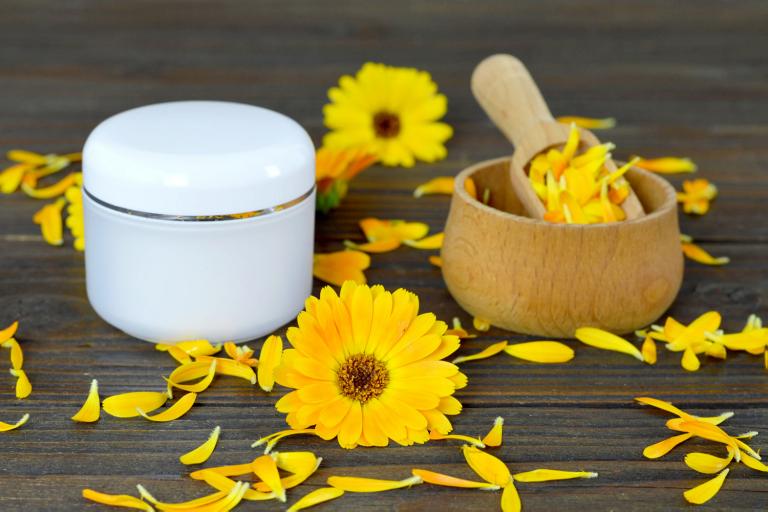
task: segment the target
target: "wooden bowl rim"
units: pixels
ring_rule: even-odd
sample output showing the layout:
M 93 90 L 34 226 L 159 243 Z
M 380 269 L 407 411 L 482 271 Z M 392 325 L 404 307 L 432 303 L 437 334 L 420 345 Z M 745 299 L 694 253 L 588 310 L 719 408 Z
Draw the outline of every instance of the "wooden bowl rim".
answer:
M 633 226 L 653 221 L 658 218 L 668 214 L 673 209 L 676 214 L 677 206 L 676 191 L 669 182 L 653 173 L 637 167 L 630 167 L 633 172 L 647 176 L 663 190 L 665 196 L 661 206 L 651 213 L 635 219 L 613 223 L 579 224 L 551 223 L 541 219 L 536 219 L 507 212 L 487 205 L 469 195 L 464 187 L 466 179 L 482 169 L 505 162 L 511 164 L 512 156 L 505 156 L 486 160 L 476 163 L 462 170 L 456 177 L 454 185 L 454 192 L 467 204 L 472 207 L 478 208 L 491 214 L 509 218 L 511 221 L 547 226 L 553 229 L 581 230 L 612 229 L 622 226 Z M 614 160 L 620 166 L 625 162 Z

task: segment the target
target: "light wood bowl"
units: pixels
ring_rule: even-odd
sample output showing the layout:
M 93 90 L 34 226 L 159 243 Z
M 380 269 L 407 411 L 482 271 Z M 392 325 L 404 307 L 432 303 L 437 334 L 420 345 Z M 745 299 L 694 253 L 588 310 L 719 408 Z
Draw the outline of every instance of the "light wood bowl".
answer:
M 451 294 L 466 311 L 498 327 L 516 332 L 549 337 L 572 337 L 577 327 L 592 326 L 622 334 L 644 327 L 656 321 L 672 303 L 682 283 L 683 265 L 675 192 L 667 181 L 641 169 L 632 168 L 626 176 L 648 214 L 640 218 L 607 224 L 577 225 L 555 224 L 522 216 L 524 211 L 509 179 L 510 157 L 480 162 L 464 170 L 457 176 L 442 247 L 443 277 Z M 479 197 L 485 189 L 491 190 L 489 205 L 483 204 L 465 192 L 464 181 L 473 178 Z

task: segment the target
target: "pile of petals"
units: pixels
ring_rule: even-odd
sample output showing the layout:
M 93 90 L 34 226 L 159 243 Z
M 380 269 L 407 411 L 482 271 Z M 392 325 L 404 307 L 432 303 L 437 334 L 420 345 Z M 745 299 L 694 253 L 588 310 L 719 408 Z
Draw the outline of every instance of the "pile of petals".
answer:
M 26 373 L 23 369 L 23 365 L 24 361 L 23 352 L 19 343 L 14 337 L 18 328 L 18 323 L 17 321 L 0 331 L 0 346 L 9 350 L 11 367 L 9 373 L 16 378 L 15 389 L 16 398 L 23 399 L 28 397 L 32 391 L 32 386 Z
M 109 396 L 100 403 L 97 380 L 93 380 L 87 397 L 82 407 L 71 419 L 77 422 L 94 422 L 99 420 L 101 408 L 112 417 L 125 418 L 141 417 L 154 422 L 166 422 L 175 420 L 186 414 L 193 407 L 198 395 L 210 386 L 216 375 L 237 377 L 254 384 L 258 383 L 263 390 L 270 392 L 274 384 L 274 374 L 282 356 L 282 339 L 275 335 L 267 337 L 262 346 L 259 359 L 253 357 L 254 351 L 246 346 L 238 346 L 233 343 L 226 343 L 223 348 L 229 357 L 217 357 L 223 346 L 215 346 L 206 340 L 183 341 L 174 345 L 157 343 L 156 349 L 167 353 L 180 364 L 166 379 L 166 391 L 138 391 Z M 159 412 L 157 410 L 174 398 L 174 389 L 184 393 L 171 406 Z
M 349 182 L 358 174 L 377 161 L 377 157 L 360 148 L 334 149 L 323 147 L 316 152 L 316 177 L 317 193 L 316 206 L 318 211 L 325 213 L 338 206 L 347 194 Z
M 197 470 L 188 475 L 193 479 L 203 482 L 213 489 L 211 493 L 183 502 L 166 502 L 159 499 L 141 484 L 137 485 L 138 496 L 107 494 L 90 489 L 83 489 L 82 494 L 85 499 L 109 506 L 139 509 L 149 512 L 156 510 L 165 511 L 204 512 L 231 510 L 244 501 L 260 501 L 277 500 L 283 503 L 287 501 L 287 490 L 296 487 L 308 479 L 320 466 L 322 459 L 311 452 L 282 452 L 259 456 L 251 461 L 240 464 L 210 467 Z M 206 441 L 201 445 L 180 457 L 182 464 L 200 464 L 206 462 L 214 451 L 221 429 L 217 426 Z M 312 498 L 302 497 L 289 510 L 297 511 L 326 500 L 316 494 Z M 333 492 L 338 496 L 344 492 Z
M 718 426 L 734 414 L 730 411 L 714 417 L 703 417 L 695 416 L 681 410 L 668 402 L 648 397 L 635 398 L 638 402 L 658 408 L 676 416 L 677 417 L 667 421 L 666 426 L 677 434 L 645 448 L 642 455 L 649 459 L 656 459 L 665 455 L 678 445 L 694 437 L 713 442 L 723 446 L 727 452 L 723 458 L 706 453 L 694 452 L 685 455 L 685 464 L 695 471 L 705 474 L 717 474 L 714 478 L 684 492 L 684 498 L 690 503 L 698 505 L 705 503 L 714 497 L 720 490 L 729 472 L 728 466 L 733 462 L 740 462 L 751 469 L 765 473 L 768 472 L 768 466 L 761 462 L 759 453 L 745 443 L 743 439 L 750 439 L 759 434 L 755 431 L 734 436 L 729 434 Z
M 686 325 L 669 316 L 663 326 L 653 325 L 648 329 L 636 331 L 636 335 L 644 340 L 640 349 L 622 337 L 595 327 L 583 327 L 576 330 L 575 338 L 588 345 L 601 349 L 625 353 L 651 365 L 657 363 L 657 349 L 656 342 L 664 342 L 667 349 L 672 352 L 682 352 L 681 366 L 688 371 L 697 371 L 701 364 L 699 356 L 704 355 L 720 359 L 726 359 L 728 350 L 737 351 L 744 351 L 754 355 L 763 355 L 766 368 L 768 370 L 768 328 L 763 327 L 761 318 L 752 314 L 741 331 L 733 333 L 726 333 L 720 328 L 722 319 L 717 311 L 708 311 Z
M 0 173 L 0 190 L 7 195 L 21 189 L 29 197 L 37 199 L 56 199 L 52 203 L 44 205 L 33 217 L 33 221 L 40 226 L 43 238 L 49 245 L 62 245 L 64 241 L 64 222 L 62 218 L 64 209 L 68 204 L 66 225 L 70 230 L 74 240 L 74 247 L 80 251 L 84 249 L 81 188 L 82 184 L 82 174 L 74 171 L 50 186 L 40 186 L 40 181 L 50 175 L 61 172 L 71 165 L 81 160 L 81 153 L 74 153 L 61 155 L 53 154 L 44 155 L 24 150 L 10 150 L 6 157 L 16 163 Z
M 454 364 L 443 360 L 459 348 L 459 337 L 446 334 L 448 326 L 430 313 L 419 313 L 419 301 L 416 295 L 403 289 L 390 292 L 378 285 L 370 287 L 346 281 L 338 294 L 330 287 L 323 287 L 319 297 L 310 296 L 297 318 L 297 326 L 290 327 L 286 334 L 292 348 L 286 349 L 275 375 L 278 384 L 294 389 L 276 403 L 277 410 L 286 414 L 286 421 L 294 431 L 313 433 L 326 440 L 336 438 L 340 446 L 347 448 L 358 446 L 387 446 L 390 440 L 402 445 L 420 444 L 429 440 L 429 431 L 448 434 L 453 428 L 447 416 L 459 414 L 463 406 L 452 394 L 467 384 L 467 378 Z
M 340 78 L 338 85 L 327 92 L 330 102 L 323 109 L 325 126 L 332 131 L 324 136 L 323 145 L 335 149 L 362 149 L 378 158 L 384 165 L 412 167 L 416 160 L 434 162 L 445 157 L 447 153 L 444 144 L 452 135 L 452 127 L 439 121 L 447 112 L 447 98 L 437 92 L 437 86 L 427 72 L 411 68 L 389 66 L 368 61 L 354 76 L 345 75 Z
M 622 221 L 626 216 L 620 206 L 630 192 L 630 186 L 624 175 L 637 161 L 631 161 L 611 173 L 604 165 L 612 156 L 610 152 L 614 147 L 611 143 L 600 144 L 577 155 L 580 135 L 576 125 L 572 124 L 568 140 L 562 150 L 553 148 L 534 157 L 529 166 L 528 175 L 530 184 L 545 207 L 545 220 L 556 223 L 585 224 Z

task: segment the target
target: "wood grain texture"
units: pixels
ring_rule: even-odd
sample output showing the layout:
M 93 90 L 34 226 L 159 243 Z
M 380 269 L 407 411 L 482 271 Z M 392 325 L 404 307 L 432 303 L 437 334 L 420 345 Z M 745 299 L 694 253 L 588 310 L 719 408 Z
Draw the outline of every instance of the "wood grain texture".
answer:
M 726 329 L 739 329 L 750 312 L 768 316 L 768 229 L 764 209 L 768 201 L 768 61 L 768 7 L 762 0 L 669 2 L 636 0 L 618 3 L 592 0 L 409 2 L 342 2 L 148 1 L 119 2 L 30 0 L 0 1 L 0 149 L 19 147 L 44 151 L 72 151 L 101 119 L 127 108 L 163 100 L 211 98 L 260 104 L 296 118 L 318 142 L 323 133 L 321 109 L 329 86 L 367 60 L 427 68 L 449 99 L 448 121 L 456 128 L 446 161 L 409 170 L 374 167 L 359 176 L 342 208 L 318 220 L 317 251 L 339 250 L 344 239 L 362 240 L 356 222 L 365 215 L 427 221 L 435 232 L 444 227 L 449 201 L 446 197 L 411 198 L 413 187 L 433 176 L 453 174 L 477 161 L 508 155 L 509 145 L 470 96 L 469 77 L 476 63 L 491 53 L 511 52 L 527 63 L 555 115 L 616 116 L 619 127 L 600 136 L 617 144 L 616 157 L 686 155 L 698 161 L 701 175 L 717 183 L 721 195 L 702 219 L 680 215 L 681 228 L 714 254 L 729 256 L 733 263 L 718 269 L 687 262 L 683 286 L 669 313 L 686 322 L 710 308 L 723 312 Z M 160 375 L 173 369 L 171 359 L 109 327 L 94 314 L 85 298 L 82 257 L 70 249 L 44 246 L 30 217 L 40 204 L 20 196 L 0 196 L 0 326 L 19 318 L 27 370 L 36 390 L 26 402 L 13 399 L 11 376 L 0 377 L 0 419 L 12 420 L 29 411 L 33 417 L 25 428 L 0 436 L 0 510 L 7 511 L 107 510 L 81 501 L 80 492 L 85 485 L 108 492 L 130 492 L 139 481 L 166 500 L 202 495 L 205 486 L 187 479 L 176 457 L 205 438 L 215 424 L 223 426 L 222 438 L 212 463 L 236 463 L 253 459 L 250 441 L 285 426 L 272 397 L 233 379 L 219 379 L 185 418 L 167 425 L 105 417 L 96 425 L 74 425 L 69 419 L 84 399 L 91 377 L 99 378 L 103 395 L 138 389 L 163 389 Z M 464 365 L 471 384 L 457 395 L 466 407 L 455 423 L 456 431 L 477 436 L 500 414 L 506 418 L 504 446 L 498 453 L 517 471 L 546 467 L 600 471 L 599 480 L 519 485 L 525 511 L 685 511 L 682 491 L 704 479 L 683 466 L 681 450 L 655 462 L 642 459 L 642 447 L 666 436 L 663 414 L 632 404 L 632 396 L 647 395 L 669 399 L 697 413 L 736 412 L 729 431 L 763 430 L 768 423 L 768 377 L 759 359 L 738 353 L 725 362 L 707 360 L 696 374 L 682 371 L 676 354 L 661 352 L 658 366 L 643 366 L 627 356 L 599 351 L 573 343 L 577 357 L 567 365 L 535 366 L 503 356 Z M 346 450 L 308 438 L 294 438 L 283 447 L 311 449 L 324 458 L 322 470 L 290 495 L 295 499 L 335 473 L 390 478 L 407 476 L 410 467 L 420 466 L 470 477 L 457 447 L 449 442 L 409 448 Z M 404 286 L 419 294 L 424 308 L 444 319 L 469 318 L 451 298 L 425 252 L 405 248 L 374 257 L 368 280 L 393 288 Z M 495 510 L 499 494 L 421 486 L 412 490 L 373 495 L 349 495 L 316 510 Z M 768 506 L 766 478 L 737 466 L 708 510 L 757 510 Z M 499 339 L 524 340 L 524 336 L 494 330 L 463 345 L 462 353 L 471 353 Z M 274 504 L 244 504 L 243 510 L 274 510 Z M 694 443 L 688 447 L 708 450 L 710 445 Z

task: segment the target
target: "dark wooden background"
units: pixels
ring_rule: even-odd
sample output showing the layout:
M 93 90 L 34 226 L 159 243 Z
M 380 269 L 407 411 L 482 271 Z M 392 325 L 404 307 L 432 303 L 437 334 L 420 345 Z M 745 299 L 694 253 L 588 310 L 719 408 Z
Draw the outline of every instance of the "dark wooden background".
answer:
M 0 6 L 0 149 L 26 148 L 45 152 L 78 150 L 90 130 L 106 116 L 138 105 L 176 99 L 223 99 L 263 105 L 294 117 L 319 141 L 324 131 L 321 112 L 327 88 L 368 60 L 428 69 L 449 99 L 448 121 L 456 128 L 446 161 L 413 169 L 374 168 L 360 176 L 342 208 L 318 220 L 317 251 L 338 250 L 343 239 L 359 239 L 356 222 L 366 215 L 428 221 L 435 232 L 441 229 L 449 206 L 447 197 L 411 198 L 413 187 L 432 176 L 452 174 L 474 162 L 511 151 L 472 99 L 467 84 L 472 67 L 482 58 L 499 50 L 514 53 L 528 63 L 556 115 L 617 116 L 620 126 L 600 136 L 619 145 L 618 155 L 687 155 L 700 163 L 700 175 L 716 182 L 721 194 L 707 217 L 681 217 L 682 228 L 715 254 L 731 256 L 732 264 L 718 269 L 687 262 L 684 286 L 670 313 L 686 322 L 710 308 L 723 312 L 726 329 L 739 329 L 750 312 L 768 317 L 768 217 L 768 5 L 763 1 L 608 1 L 380 2 L 0 1 Z M 174 364 L 150 345 L 130 338 L 100 321 L 86 301 L 82 255 L 70 248 L 45 246 L 30 218 L 41 203 L 18 195 L 0 197 L 0 326 L 20 318 L 20 336 L 35 393 L 23 402 L 13 398 L 11 376 L 0 377 L 0 419 L 10 421 L 29 411 L 32 420 L 23 429 L 0 435 L 0 508 L 4 511 L 102 510 L 79 498 L 83 486 L 110 492 L 132 492 L 139 481 L 169 501 L 202 495 L 205 485 L 188 480 L 177 458 L 221 424 L 224 435 L 210 464 L 240 463 L 256 456 L 249 442 L 285 426 L 273 406 L 282 389 L 269 396 L 232 378 L 220 378 L 185 418 L 165 425 L 105 417 L 96 425 L 79 425 L 68 420 L 83 401 L 90 379 L 98 377 L 103 396 L 133 390 L 157 390 Z M 505 443 L 498 453 L 516 471 L 545 467 L 600 471 L 599 480 L 518 485 L 526 511 L 666 511 L 686 508 L 681 491 L 706 479 L 683 466 L 682 454 L 695 448 L 711 450 L 708 444 L 693 443 L 657 462 L 642 459 L 642 447 L 666 436 L 665 415 L 632 404 L 633 396 L 656 395 L 699 413 L 737 412 L 728 423 L 731 433 L 768 428 L 768 376 L 759 358 L 734 354 L 726 363 L 707 360 L 696 374 L 681 370 L 677 355 L 661 351 L 659 365 L 650 368 L 622 355 L 577 346 L 577 358 L 567 365 L 530 365 L 504 356 L 464 365 L 471 384 L 456 394 L 466 408 L 454 421 L 457 433 L 482 434 L 498 414 L 506 417 Z M 470 476 L 455 443 L 347 451 L 315 439 L 296 438 L 282 447 L 313 450 L 324 458 L 323 467 L 307 484 L 289 493 L 291 502 L 335 473 L 401 479 L 415 466 Z M 405 248 L 374 257 L 368 280 L 391 288 L 406 287 L 421 295 L 423 307 L 448 320 L 457 315 L 470 323 L 445 290 L 438 270 L 427 263 L 427 253 Z M 346 496 L 317 510 L 494 510 L 500 494 L 422 486 L 409 491 Z M 739 465 L 707 510 L 752 510 L 768 508 L 768 479 Z M 466 354 L 500 339 L 521 340 L 526 338 L 497 330 L 463 344 Z M 242 505 L 243 510 L 276 509 L 275 502 Z M 760 435 L 754 446 L 768 447 Z

